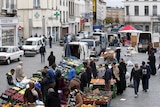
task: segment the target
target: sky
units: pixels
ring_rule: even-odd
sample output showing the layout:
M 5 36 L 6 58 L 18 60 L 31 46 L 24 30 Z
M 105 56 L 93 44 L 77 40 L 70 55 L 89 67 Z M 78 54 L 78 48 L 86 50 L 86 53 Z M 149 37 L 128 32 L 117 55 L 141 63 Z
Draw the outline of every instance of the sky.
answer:
M 123 3 L 121 2 L 124 0 L 106 0 L 107 6 L 114 7 L 123 7 Z

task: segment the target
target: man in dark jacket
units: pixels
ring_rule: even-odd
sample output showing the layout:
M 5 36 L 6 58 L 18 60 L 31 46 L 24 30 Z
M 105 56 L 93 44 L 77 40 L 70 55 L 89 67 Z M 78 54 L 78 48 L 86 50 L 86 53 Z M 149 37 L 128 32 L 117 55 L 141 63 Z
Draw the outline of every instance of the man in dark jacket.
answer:
M 83 62 L 84 66 L 84 68 L 87 70 L 85 70 L 87 74 L 87 75 L 88 83 L 87 81 L 88 86 L 89 86 L 92 76 L 92 69 L 89 65 L 88 62 Z
M 142 77 L 142 71 L 140 67 L 139 67 L 137 63 L 135 63 L 134 67 L 133 67 L 131 72 L 130 83 L 132 80 L 133 77 L 134 90 L 135 92 L 135 99 L 138 95 L 139 87 L 140 80 Z
M 14 75 L 15 71 L 14 69 L 11 69 L 10 72 L 6 73 L 8 85 L 14 85 L 13 78 L 12 76 Z
M 97 76 L 97 72 L 96 65 L 93 58 L 91 58 L 90 66 L 92 69 L 93 77 L 96 78 Z
M 88 80 L 87 77 L 88 79 L 86 71 L 82 68 L 81 71 L 81 76 L 80 80 L 81 82 L 80 87 L 81 91 L 84 91 L 84 87 L 87 87 Z
M 41 62 L 45 62 L 45 56 L 46 50 L 44 45 L 42 43 L 42 45 L 39 50 L 39 51 L 41 55 Z
M 151 72 L 149 66 L 146 65 L 144 61 L 142 61 L 142 67 L 141 65 L 142 73 L 142 85 L 143 91 L 147 92 L 148 87 L 149 89 L 149 84 L 150 74 Z
M 110 91 L 111 89 L 111 83 L 110 82 L 112 77 L 112 73 L 111 69 L 109 69 L 107 64 L 105 64 L 106 71 L 105 72 L 104 77 L 106 89 L 106 91 Z
M 58 93 L 55 92 L 53 88 L 49 88 L 48 91 L 48 93 L 46 97 L 45 107 L 61 107 L 61 104 L 60 99 Z
M 42 76 L 43 76 L 42 80 L 38 82 L 40 83 L 42 88 L 41 88 L 43 99 L 44 103 L 46 100 L 46 96 L 48 91 L 49 85 L 49 78 L 47 74 L 45 73 L 47 72 L 42 72 Z
M 52 66 L 53 63 L 55 63 L 55 59 L 56 59 L 54 55 L 53 56 L 53 51 L 51 51 L 49 56 L 47 60 L 49 61 L 49 66 Z

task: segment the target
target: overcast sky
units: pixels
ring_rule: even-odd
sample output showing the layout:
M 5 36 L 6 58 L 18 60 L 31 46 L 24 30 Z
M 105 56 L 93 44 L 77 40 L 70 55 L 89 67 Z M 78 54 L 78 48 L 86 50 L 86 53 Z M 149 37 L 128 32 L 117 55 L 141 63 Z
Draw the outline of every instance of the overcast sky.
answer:
M 116 7 L 123 7 L 123 3 L 121 2 L 124 0 L 106 0 L 107 6 Z

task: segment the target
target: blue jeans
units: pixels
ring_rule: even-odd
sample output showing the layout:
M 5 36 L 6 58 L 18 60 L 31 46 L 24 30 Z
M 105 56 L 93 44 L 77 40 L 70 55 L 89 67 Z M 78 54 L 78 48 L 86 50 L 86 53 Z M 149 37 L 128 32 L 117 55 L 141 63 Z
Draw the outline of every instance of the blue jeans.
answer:
M 147 90 L 148 89 L 149 79 L 147 77 L 143 77 L 142 80 L 142 86 L 143 90 Z
M 134 88 L 135 94 L 137 94 L 139 90 L 139 86 L 140 80 L 134 80 L 136 79 L 133 80 L 134 84 Z
M 41 52 L 41 62 L 45 62 L 45 54 L 42 54 Z

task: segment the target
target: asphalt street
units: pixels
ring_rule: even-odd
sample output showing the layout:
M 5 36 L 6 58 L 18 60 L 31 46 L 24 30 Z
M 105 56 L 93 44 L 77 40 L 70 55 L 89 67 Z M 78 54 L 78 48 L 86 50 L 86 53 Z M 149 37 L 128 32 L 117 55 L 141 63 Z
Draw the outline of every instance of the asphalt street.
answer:
M 160 79 L 158 75 L 158 74 L 154 76 L 151 76 L 150 81 L 149 88 L 148 92 L 143 92 L 142 90 L 142 86 L 140 85 L 138 98 L 134 98 L 134 92 L 133 88 L 126 88 L 126 89 L 122 95 L 116 96 L 116 98 L 112 99 L 111 104 L 112 107 L 160 107 L 160 100 L 159 102 L 160 96 Z M 57 64 L 61 61 L 62 57 L 61 58 L 62 54 L 63 47 L 61 47 L 57 44 L 53 44 L 53 47 L 51 48 L 50 49 L 47 45 L 46 50 L 47 50 L 45 59 L 46 59 L 44 63 L 41 63 L 40 55 L 38 54 L 34 57 L 23 57 L 23 61 L 24 65 L 23 69 L 27 76 L 27 77 L 31 77 L 33 73 L 34 73 L 38 70 L 42 70 L 45 65 L 48 65 L 47 57 L 49 56 L 51 50 L 52 52 L 53 50 L 55 57 L 56 55 L 56 62 Z M 15 68 L 18 64 L 18 62 L 14 62 L 9 65 L 0 65 L 0 76 L 1 80 L 0 85 L 0 94 L 4 92 L 7 88 L 6 74 L 10 69 Z M 124 55 L 126 52 L 126 47 L 122 47 L 121 56 L 122 57 L 123 57 L 126 62 L 130 59 L 133 63 L 138 62 L 140 65 L 142 61 L 147 61 L 147 54 L 143 53 L 139 53 L 134 55 L 130 57 L 128 56 L 124 56 Z M 156 63 L 159 64 L 160 60 L 158 57 L 157 53 L 156 55 L 157 61 Z M 128 72 L 130 72 L 132 67 L 127 67 Z M 129 85 L 129 80 L 127 82 Z M 0 99 L 0 103 L 1 105 L 1 101 Z

